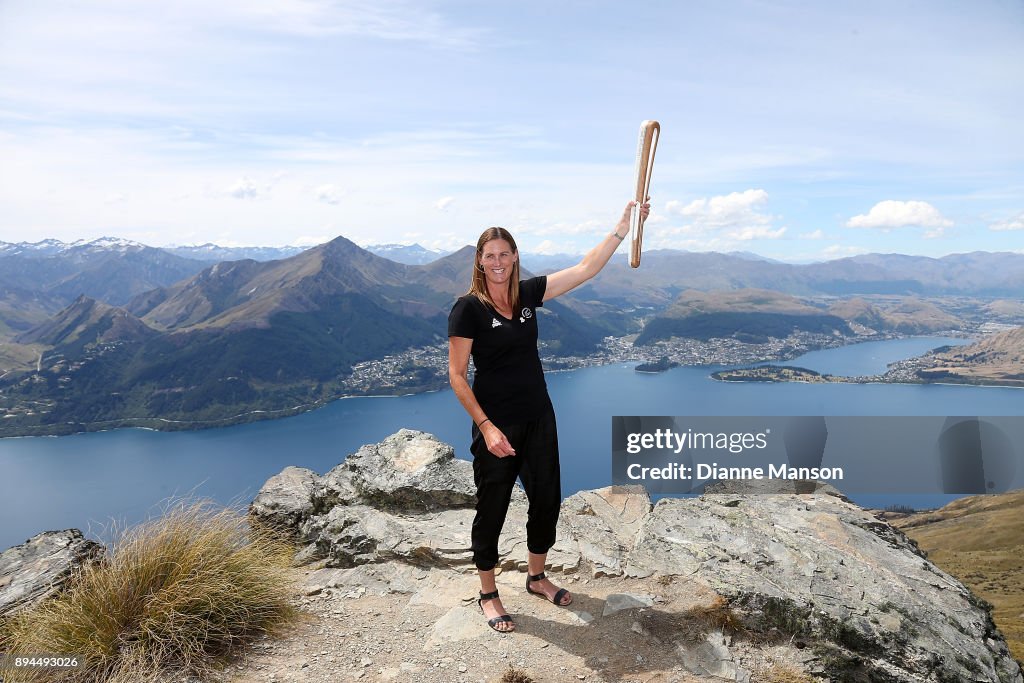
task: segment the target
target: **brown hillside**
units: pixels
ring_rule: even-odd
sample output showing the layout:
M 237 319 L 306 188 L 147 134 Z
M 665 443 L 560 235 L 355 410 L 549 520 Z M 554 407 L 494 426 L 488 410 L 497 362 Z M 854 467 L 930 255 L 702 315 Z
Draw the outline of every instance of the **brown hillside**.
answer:
M 984 338 L 972 344 L 958 347 L 934 356 L 933 367 L 919 372 L 923 378 L 941 381 L 951 380 L 956 381 L 994 383 L 1013 385 L 1024 385 L 1024 328 L 1016 328 Z
M 974 592 L 994 606 L 994 620 L 1006 638 L 1012 653 L 1019 660 L 1024 659 L 1024 489 L 1004 493 L 961 498 L 938 510 L 911 515 L 891 522 L 918 543 L 934 563 L 958 578 Z

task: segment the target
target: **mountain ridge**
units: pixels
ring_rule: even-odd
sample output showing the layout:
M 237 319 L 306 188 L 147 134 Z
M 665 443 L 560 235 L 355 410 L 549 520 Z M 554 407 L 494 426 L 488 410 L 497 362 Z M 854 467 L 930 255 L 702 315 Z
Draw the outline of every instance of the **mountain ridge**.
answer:
M 473 262 L 463 250 L 426 266 L 403 265 L 372 254 L 343 237 L 285 259 L 266 262 L 247 260 L 217 263 L 174 285 L 145 292 L 120 309 L 82 296 L 55 316 L 18 337 L 20 341 L 48 346 L 33 367 L 0 380 L 0 391 L 17 405 L 46 404 L 46 411 L 18 409 L 0 424 L 4 432 L 89 429 L 91 425 L 145 424 L 197 426 L 286 414 L 348 394 L 345 384 L 355 364 L 445 342 L 447 314 L 456 297 L 465 292 Z M 601 330 L 558 301 L 546 306 L 542 329 L 548 354 L 589 353 L 603 337 Z M 404 392 L 440 387 L 447 378 L 425 367 L 411 367 L 398 384 Z M 25 362 L 30 350 L 10 357 Z

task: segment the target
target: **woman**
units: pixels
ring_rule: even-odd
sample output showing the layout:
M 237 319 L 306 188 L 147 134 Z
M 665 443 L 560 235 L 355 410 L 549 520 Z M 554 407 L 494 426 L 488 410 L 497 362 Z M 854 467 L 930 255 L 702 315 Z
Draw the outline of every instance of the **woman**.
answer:
M 518 251 L 513 237 L 503 228 L 487 228 L 478 240 L 471 290 L 457 301 L 449 317 L 449 379 L 454 392 L 473 421 L 471 447 L 477 496 L 476 514 L 472 528 L 472 550 L 481 583 L 479 604 L 493 630 L 504 632 L 514 631 L 514 623 L 502 607 L 495 584 L 494 569 L 498 561 L 498 540 L 516 478 L 520 478 L 529 501 L 527 529 L 528 567 L 526 590 L 561 606 L 569 605 L 573 597 L 553 584 L 544 575 L 547 552 L 555 542 L 555 531 L 561 500 L 556 424 L 537 349 L 538 330 L 535 309 L 547 301 L 569 291 L 598 274 L 629 232 L 629 216 L 636 201 L 630 201 L 614 231 L 587 253 L 578 265 L 547 275 L 520 281 Z M 472 353 L 476 372 L 472 389 L 467 382 L 468 362 Z M 649 212 L 649 202 L 640 207 L 645 219 Z

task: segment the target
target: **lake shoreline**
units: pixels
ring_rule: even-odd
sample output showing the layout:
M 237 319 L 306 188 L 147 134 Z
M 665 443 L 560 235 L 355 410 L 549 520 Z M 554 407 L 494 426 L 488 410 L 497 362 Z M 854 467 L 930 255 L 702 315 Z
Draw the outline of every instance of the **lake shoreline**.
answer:
M 605 338 L 599 352 L 589 356 L 543 357 L 542 361 L 546 375 L 587 368 L 618 364 L 645 364 L 653 362 L 652 356 L 659 358 L 674 353 L 684 358 L 673 367 L 717 367 L 790 360 L 811 352 L 875 342 L 932 337 L 936 335 L 906 335 L 892 334 L 838 338 L 833 336 L 801 334 L 766 344 L 739 344 L 732 340 L 710 340 L 706 342 L 683 340 L 639 348 L 632 345 L 637 335 Z M 189 420 L 148 416 L 126 417 L 96 422 L 26 425 L 15 433 L 0 436 L 0 440 L 15 438 L 55 437 L 129 429 L 146 429 L 160 432 L 203 431 L 292 417 L 320 409 L 341 400 L 357 398 L 395 398 L 446 390 L 449 386 L 446 371 L 442 374 L 436 356 L 431 366 L 435 373 L 433 380 L 414 387 L 390 385 L 366 387 L 365 391 L 351 390 L 318 400 L 286 408 L 252 410 L 220 418 Z M 403 354 L 373 362 L 392 361 L 394 367 L 399 367 Z M 637 374 L 654 375 L 661 374 L 673 368 L 662 370 L 636 370 Z M 969 330 L 951 330 L 941 334 L 971 335 Z M 685 358 L 695 356 L 704 359 L 687 363 Z M 410 349 L 410 353 L 423 354 L 423 349 Z M 914 383 L 885 381 L 880 384 Z M 740 383 L 751 380 L 728 380 Z M 394 388 L 394 393 L 387 392 L 389 386 Z M 730 372 L 743 372 L 739 369 Z
M 267 479 L 292 466 L 324 474 L 367 444 L 377 443 L 402 429 L 427 432 L 453 447 L 457 459 L 470 460 L 470 422 L 452 392 L 432 390 L 401 396 L 379 391 L 350 396 L 285 419 L 265 419 L 213 429 L 170 429 L 162 422 L 157 430 L 138 422 L 119 428 L 77 434 L 70 438 L 0 438 L 0 518 L 0 540 L 12 545 L 44 529 L 108 525 L 111 519 L 131 523 L 158 513 L 161 502 L 189 494 L 223 502 L 251 500 Z M 966 411 L 979 415 L 1024 414 L 1021 392 L 978 391 L 886 385 L 832 387 L 790 384 L 723 383 L 710 380 L 709 373 L 722 367 L 684 366 L 665 373 L 635 373 L 633 359 L 614 357 L 570 373 L 564 366 L 547 374 L 548 390 L 558 416 L 563 494 L 609 486 L 612 480 L 610 446 L 615 415 L 767 416 L 778 415 L 960 415 Z M 851 344 L 808 354 L 792 363 L 831 373 L 870 374 L 896 359 L 916 355 L 953 338 L 892 339 L 874 344 Z M 947 497 L 886 495 L 857 498 L 858 505 L 880 508 L 899 502 L 919 509 L 947 503 Z

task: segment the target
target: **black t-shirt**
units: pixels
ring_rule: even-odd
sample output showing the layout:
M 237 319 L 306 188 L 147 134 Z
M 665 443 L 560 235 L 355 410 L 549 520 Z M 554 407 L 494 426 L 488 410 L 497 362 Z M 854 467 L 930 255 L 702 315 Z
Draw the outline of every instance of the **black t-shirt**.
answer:
M 498 426 L 519 423 L 535 419 L 551 408 L 537 346 L 538 332 L 536 309 L 543 306 L 543 297 L 546 290 L 546 275 L 520 281 L 520 306 L 511 319 L 506 318 L 473 295 L 459 297 L 449 316 L 448 335 L 473 339 L 471 353 L 476 371 L 473 387 L 475 397 L 489 419 Z

